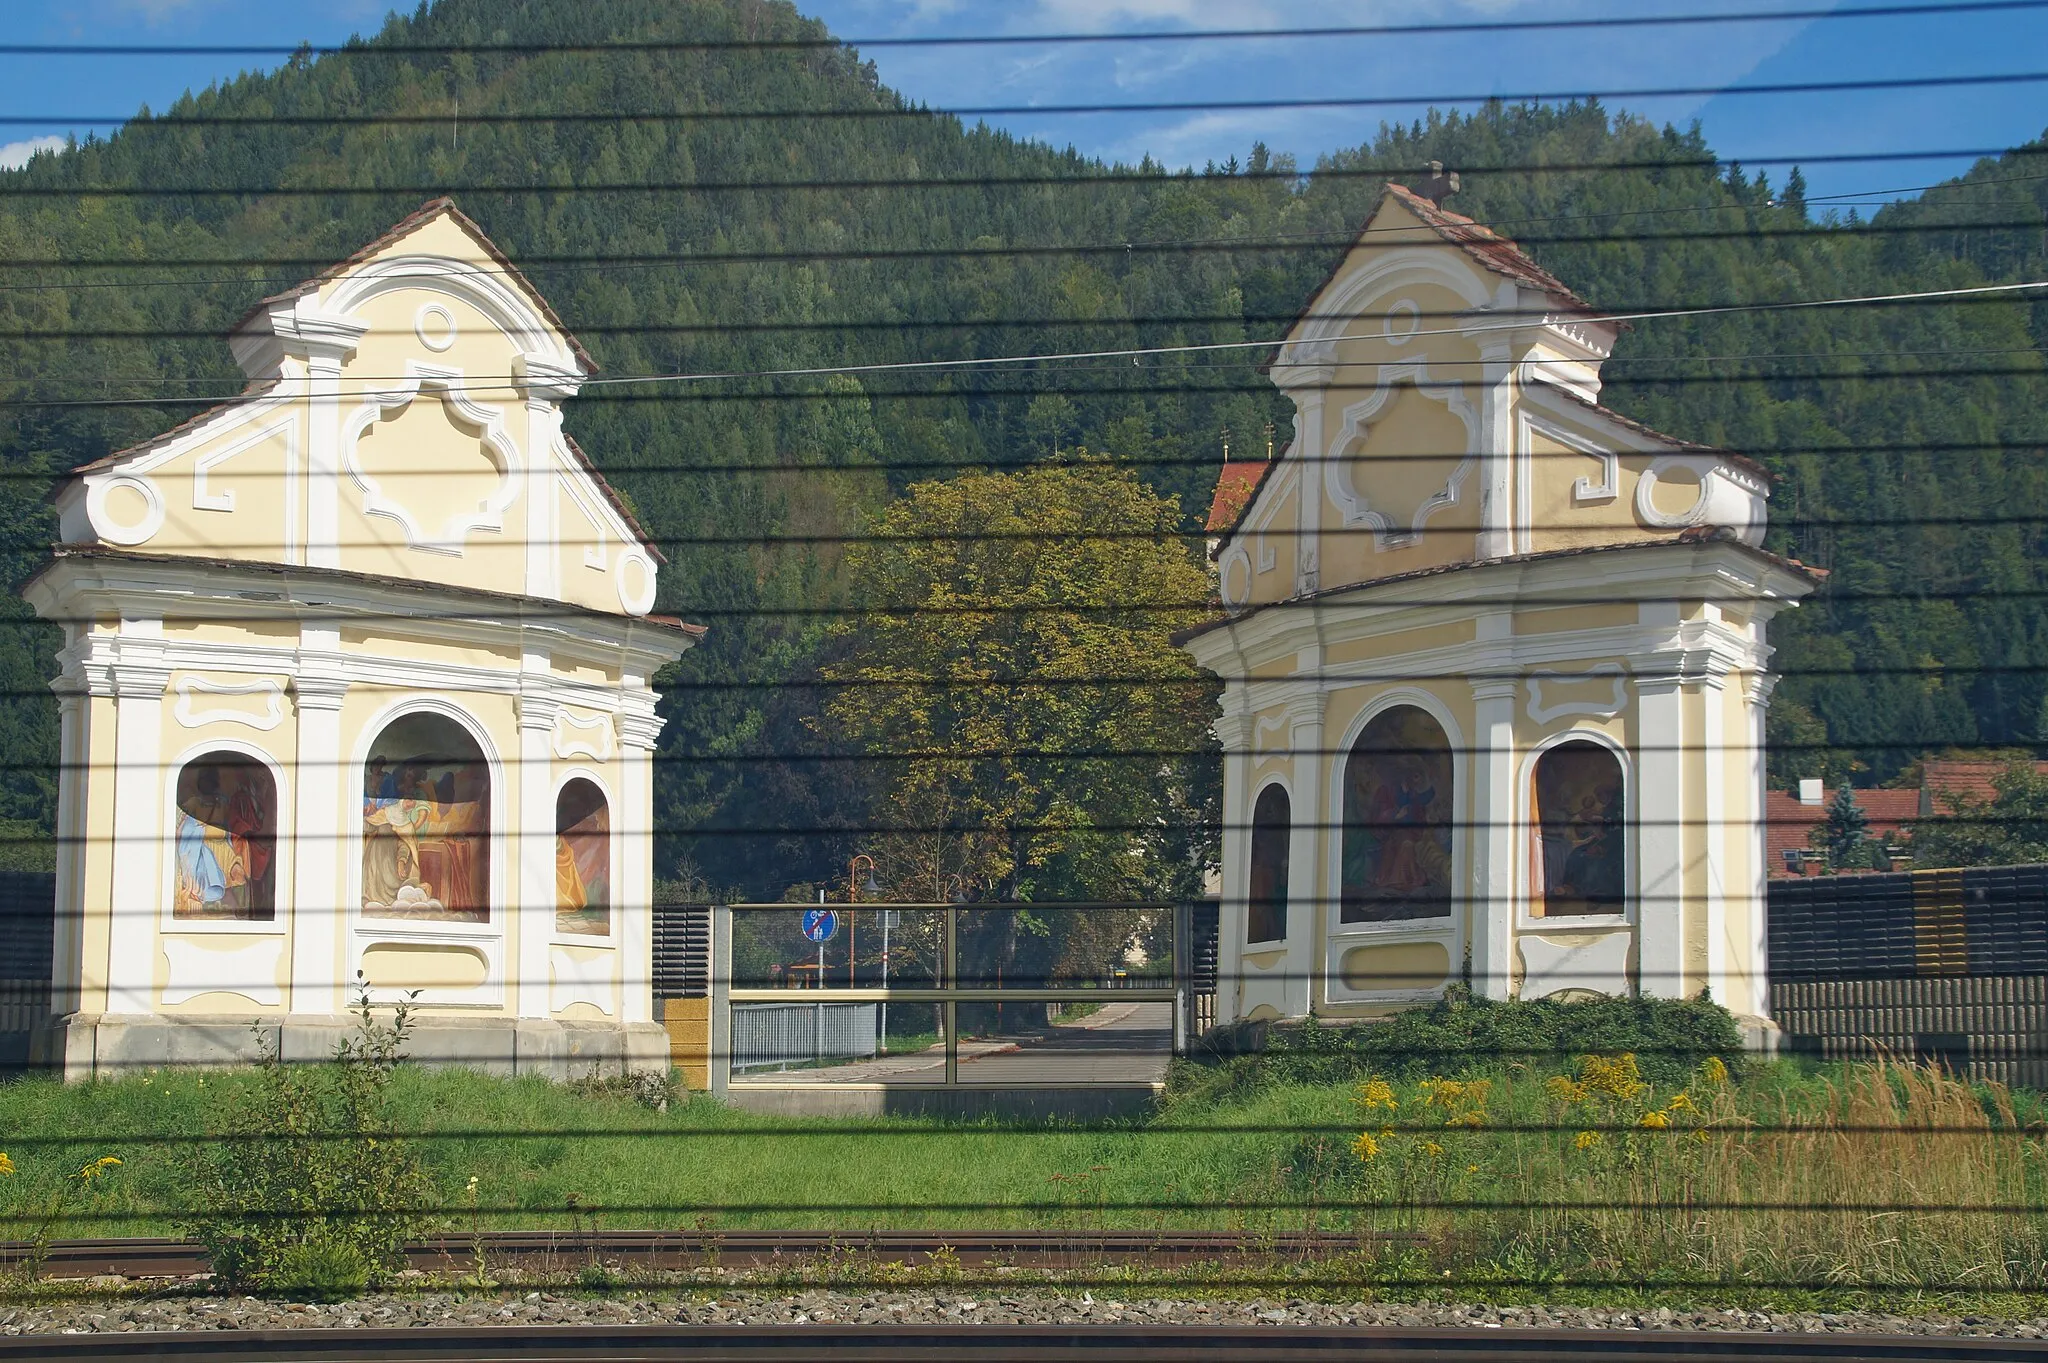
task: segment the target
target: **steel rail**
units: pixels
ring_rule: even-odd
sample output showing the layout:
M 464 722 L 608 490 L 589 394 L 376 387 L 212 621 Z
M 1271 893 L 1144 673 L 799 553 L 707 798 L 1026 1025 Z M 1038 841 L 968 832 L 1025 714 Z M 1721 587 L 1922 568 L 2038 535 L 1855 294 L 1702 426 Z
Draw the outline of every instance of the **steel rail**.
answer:
M 407 1247 L 408 1266 L 426 1271 L 470 1271 L 480 1248 L 494 1265 L 570 1272 L 588 1262 L 652 1271 L 746 1267 L 794 1267 L 808 1260 L 849 1253 L 877 1261 L 916 1264 L 943 1252 L 961 1265 L 1066 1268 L 1117 1261 L 1163 1267 L 1236 1260 L 1306 1260 L 1332 1257 L 1357 1249 L 1361 1243 L 1411 1243 L 1421 1237 L 1403 1234 L 1176 1232 L 1104 1230 L 911 1231 L 891 1230 L 825 1232 L 739 1229 L 678 1230 L 502 1230 L 428 1238 Z M 42 1261 L 42 1276 L 66 1281 L 113 1275 L 129 1279 L 194 1278 L 210 1271 L 205 1251 L 195 1242 L 166 1238 L 52 1240 Z M 0 1263 L 21 1263 L 28 1246 L 0 1243 Z
M 812 1324 L 335 1328 L 104 1333 L 0 1338 L 0 1363 L 30 1359 L 72 1363 L 124 1363 L 143 1358 L 203 1363 L 419 1363 L 534 1363 L 538 1360 L 688 1360 L 692 1363 L 881 1363 L 940 1363 L 971 1357 L 979 1363 L 1039 1363 L 1043 1360 L 1099 1359 L 1151 1363 L 1249 1359 L 1269 1363 L 1406 1363 L 1580 1363 L 1669 1363 L 1676 1359 L 1785 1363 L 1976 1363 L 1994 1359 L 2048 1358 L 2048 1343 L 2020 1339 L 1689 1331 L 1189 1325 L 862 1325 Z

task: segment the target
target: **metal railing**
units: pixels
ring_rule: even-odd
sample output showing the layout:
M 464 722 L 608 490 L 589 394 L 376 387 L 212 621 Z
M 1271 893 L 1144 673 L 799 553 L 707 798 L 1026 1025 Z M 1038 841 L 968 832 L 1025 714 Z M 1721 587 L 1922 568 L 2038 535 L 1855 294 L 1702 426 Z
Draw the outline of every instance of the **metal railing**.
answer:
M 740 904 L 718 908 L 714 1011 L 723 1023 L 724 1074 L 751 1087 L 824 1082 L 880 1087 L 1120 1087 L 1156 1083 L 1169 1056 L 1184 1050 L 1190 1011 L 1186 985 L 1189 906 L 1164 903 Z M 1086 914 L 1119 917 L 1099 939 L 1120 956 L 1126 944 L 1116 936 L 1126 925 L 1137 924 L 1154 950 L 1138 965 L 1092 962 L 1088 968 L 1026 967 L 979 939 L 968 949 L 963 918 L 988 939 L 990 922 L 1005 914 L 1023 915 L 1038 940 L 1085 926 L 1056 916 Z M 1146 1018 L 1122 1032 L 1078 1033 L 1093 1013 L 1126 1005 L 1158 1005 L 1156 1028 Z M 963 1046 L 983 1062 L 994 1052 L 1030 1052 L 1035 1040 L 1051 1040 L 1039 1050 L 1041 1064 L 976 1065 L 976 1077 L 962 1079 Z M 798 932 L 805 915 L 823 910 L 850 917 L 822 941 Z M 901 1053 L 906 1030 L 919 1048 L 915 1061 Z M 994 1069 L 1017 1078 L 983 1080 Z M 735 975 L 735 940 L 745 958 Z

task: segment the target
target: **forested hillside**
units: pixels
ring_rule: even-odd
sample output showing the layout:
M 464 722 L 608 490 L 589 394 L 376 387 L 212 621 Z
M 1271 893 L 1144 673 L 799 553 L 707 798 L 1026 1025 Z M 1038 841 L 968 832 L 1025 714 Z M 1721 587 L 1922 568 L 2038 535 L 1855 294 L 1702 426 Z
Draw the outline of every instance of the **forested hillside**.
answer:
M 1595 107 L 1501 108 L 1378 132 L 1306 174 L 1260 147 L 1207 173 L 1104 165 L 904 106 L 855 55 L 828 47 L 549 51 L 560 44 L 683 39 L 715 43 L 825 36 L 788 6 L 747 0 L 441 0 L 350 51 L 248 76 L 0 180 L 0 433 L 9 580 L 32 573 L 54 530 L 43 500 L 50 474 L 162 429 L 240 386 L 220 334 L 252 300 L 347 254 L 427 198 L 447 191 L 528 271 L 610 375 L 745 371 L 1272 337 L 1292 318 L 1388 179 L 1437 158 L 1465 172 L 1455 209 L 1501 227 L 1590 300 L 1625 311 L 1899 292 L 2048 274 L 2048 154 L 2017 152 L 1867 222 L 1825 223 L 1786 185 L 1715 165 L 1708 141 Z M 596 388 L 571 405 L 570 430 L 632 500 L 671 556 L 659 607 L 714 626 L 673 679 L 658 796 L 663 873 L 687 861 L 714 884 L 770 894 L 844 864 L 833 838 L 733 831 L 860 827 L 874 796 L 859 764 L 829 760 L 813 679 L 828 662 L 842 541 L 910 481 L 1081 445 L 1132 461 L 1197 524 L 1227 427 L 1237 451 L 1287 440 L 1287 407 L 1255 372 L 1256 352 L 1114 364 Z M 1782 624 L 1774 771 L 1886 780 L 1928 747 L 2047 741 L 2047 302 L 1976 301 L 1639 321 L 1609 367 L 1611 404 L 1673 433 L 1750 452 L 1781 472 L 1774 546 L 1834 570 L 1827 594 Z M 0 816 L 47 826 L 54 788 L 55 710 L 42 694 L 56 637 L 15 604 L 0 656 L 7 769 Z M 451 54 L 383 49 L 482 43 L 524 50 Z

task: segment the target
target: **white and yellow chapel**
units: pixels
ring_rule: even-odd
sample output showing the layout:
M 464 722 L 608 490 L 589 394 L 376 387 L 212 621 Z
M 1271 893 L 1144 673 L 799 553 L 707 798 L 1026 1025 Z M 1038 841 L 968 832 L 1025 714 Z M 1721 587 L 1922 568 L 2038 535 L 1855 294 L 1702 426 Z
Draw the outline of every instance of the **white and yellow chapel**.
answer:
M 1277 351 L 1269 375 L 1295 406 L 1293 440 L 1275 460 L 1226 465 L 1210 518 L 1223 615 L 1181 641 L 1223 683 L 1224 829 L 1218 1020 L 1372 1016 L 1434 998 L 1461 981 L 1483 997 L 1695 996 L 1704 990 L 1736 1014 L 1757 1044 L 1770 1044 L 1764 921 L 1764 719 L 1772 685 L 1767 622 L 1815 588 L 1819 574 L 1762 549 L 1772 477 L 1748 457 L 1659 434 L 1601 405 L 1601 371 L 1620 330 L 1507 239 L 1423 196 L 1393 185 Z
M 250 382 L 243 395 L 145 443 L 80 468 L 56 494 L 62 542 L 25 594 L 40 615 L 63 626 L 54 1011 L 35 1048 L 40 1061 L 73 1077 L 160 1064 L 236 1062 L 254 1055 L 257 1034 L 287 1058 L 329 1055 L 360 985 L 377 1001 L 418 998 L 417 1057 L 557 1076 L 599 1068 L 668 1068 L 668 1038 L 650 1015 L 652 756 L 660 730 L 652 678 L 702 631 L 653 613 L 660 556 L 621 499 L 562 430 L 562 410 L 595 366 L 528 281 L 452 203 L 429 203 L 348 261 L 253 309 L 228 339 Z

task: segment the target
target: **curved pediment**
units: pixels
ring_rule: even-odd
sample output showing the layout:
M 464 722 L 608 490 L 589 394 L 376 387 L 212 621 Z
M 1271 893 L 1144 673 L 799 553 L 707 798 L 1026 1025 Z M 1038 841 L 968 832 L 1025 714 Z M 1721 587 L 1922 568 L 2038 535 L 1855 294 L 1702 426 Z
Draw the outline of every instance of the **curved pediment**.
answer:
M 244 396 L 141 446 L 87 466 L 58 499 L 65 539 L 155 552 L 306 565 L 560 599 L 601 611 L 641 615 L 653 607 L 657 556 L 614 494 L 561 431 L 561 407 L 596 367 L 518 270 L 453 205 L 440 201 L 408 219 L 353 258 L 252 310 L 234 330 L 229 345 L 253 381 Z
M 1654 541 L 1709 528 L 1728 529 L 1749 544 L 1761 543 L 1770 475 L 1741 456 L 1664 436 L 1599 405 L 1600 370 L 1620 330 L 1507 239 L 1398 186 L 1390 186 L 1374 214 L 1297 320 L 1269 368 L 1295 405 L 1294 437 L 1273 467 L 1232 465 L 1211 517 L 1223 602 L 1232 611 L 1355 583 L 1515 556 Z

